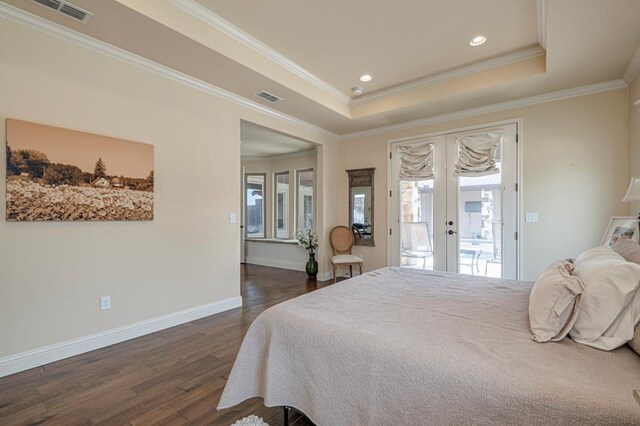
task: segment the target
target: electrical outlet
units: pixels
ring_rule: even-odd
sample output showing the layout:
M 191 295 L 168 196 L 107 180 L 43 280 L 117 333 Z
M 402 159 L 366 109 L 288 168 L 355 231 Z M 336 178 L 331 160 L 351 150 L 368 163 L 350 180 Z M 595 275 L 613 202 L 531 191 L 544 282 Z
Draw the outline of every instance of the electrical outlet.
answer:
M 232 212 L 230 213 L 229 214 L 229 223 L 231 224 L 235 224 L 236 222 L 236 213 Z
M 105 296 L 100 298 L 100 306 L 101 310 L 106 310 L 111 309 L 111 297 L 109 296 Z

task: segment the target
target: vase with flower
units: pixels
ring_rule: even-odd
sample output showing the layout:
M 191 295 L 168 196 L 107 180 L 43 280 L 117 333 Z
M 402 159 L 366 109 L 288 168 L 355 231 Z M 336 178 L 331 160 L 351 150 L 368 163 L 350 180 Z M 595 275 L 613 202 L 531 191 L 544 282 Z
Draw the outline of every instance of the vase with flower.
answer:
M 305 269 L 309 278 L 315 279 L 318 273 L 318 264 L 315 258 L 315 252 L 318 247 L 318 235 L 311 229 L 298 229 L 295 235 L 299 245 L 309 252 L 309 258 Z

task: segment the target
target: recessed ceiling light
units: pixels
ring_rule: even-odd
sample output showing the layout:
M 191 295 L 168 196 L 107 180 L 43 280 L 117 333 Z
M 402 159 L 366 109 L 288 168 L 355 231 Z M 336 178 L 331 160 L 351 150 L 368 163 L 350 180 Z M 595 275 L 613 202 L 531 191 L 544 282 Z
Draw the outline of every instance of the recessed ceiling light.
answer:
M 360 77 L 360 81 L 364 82 L 368 82 L 372 80 L 372 76 L 368 74 L 365 74 Z
M 470 40 L 469 44 L 474 47 L 479 46 L 485 43 L 486 41 L 486 37 L 481 35 L 477 35 L 479 36 L 476 36 Z

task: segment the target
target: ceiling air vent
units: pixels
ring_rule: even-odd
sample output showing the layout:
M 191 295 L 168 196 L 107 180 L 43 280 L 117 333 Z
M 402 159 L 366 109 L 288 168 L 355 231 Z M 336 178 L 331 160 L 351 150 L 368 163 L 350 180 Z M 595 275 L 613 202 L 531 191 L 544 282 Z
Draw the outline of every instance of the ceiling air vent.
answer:
M 281 99 L 284 99 L 273 94 L 263 90 L 260 91 L 256 93 L 256 97 L 257 96 L 266 100 L 272 103 L 283 100 Z
M 43 5 L 56 10 L 60 7 L 61 4 L 60 1 L 54 0 L 33 0 L 36 2 Z
M 62 13 L 79 20 L 82 21 L 87 17 L 87 12 L 84 11 L 68 4 L 63 4 L 59 11 Z
M 74 5 L 64 1 L 58 0 L 32 0 L 35 2 L 44 6 L 55 10 L 62 14 L 85 23 L 87 23 L 93 16 L 93 14 Z

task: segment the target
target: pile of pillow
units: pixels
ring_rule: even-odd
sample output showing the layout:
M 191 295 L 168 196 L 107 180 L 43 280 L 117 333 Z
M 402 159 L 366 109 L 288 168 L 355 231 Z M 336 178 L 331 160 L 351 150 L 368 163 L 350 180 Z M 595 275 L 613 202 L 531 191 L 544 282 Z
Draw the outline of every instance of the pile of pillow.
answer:
M 628 342 L 633 349 L 640 354 L 640 327 L 636 330 L 636 326 L 640 320 L 640 245 L 628 239 L 622 239 L 612 249 L 608 247 L 597 247 L 586 251 L 573 261 L 564 261 L 556 262 L 549 266 L 534 284 L 531 293 L 529 307 L 530 322 L 534 340 L 538 342 L 558 341 L 569 335 L 574 341 L 603 350 L 612 350 Z

